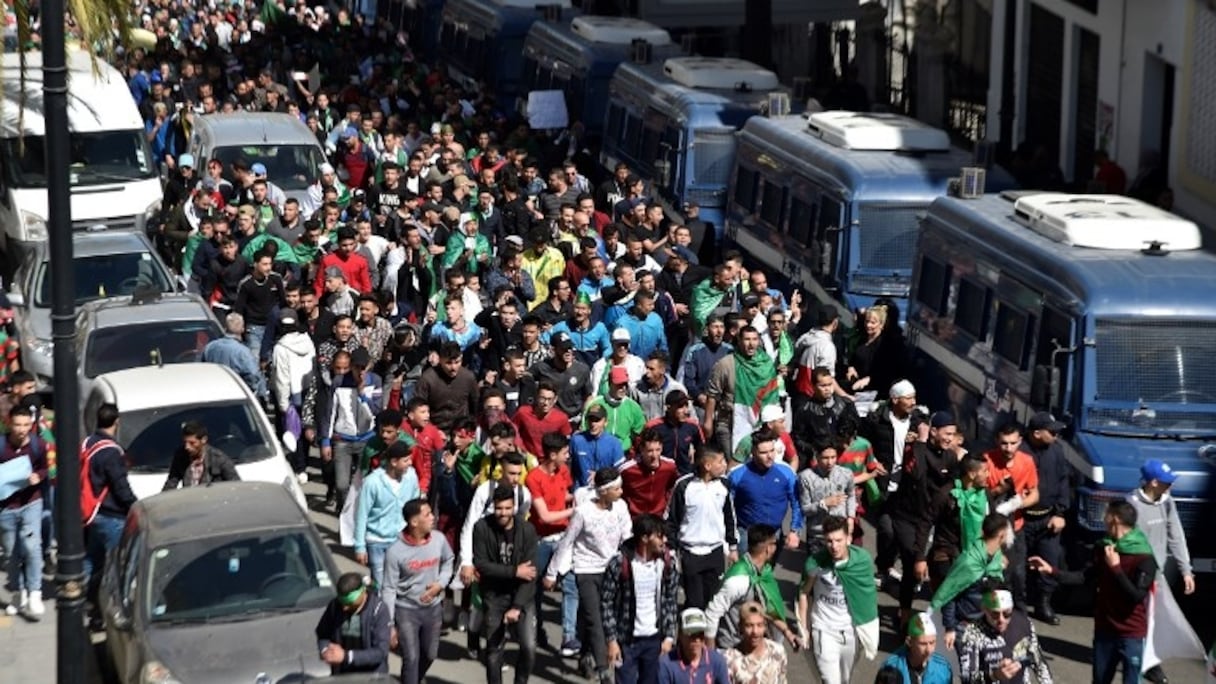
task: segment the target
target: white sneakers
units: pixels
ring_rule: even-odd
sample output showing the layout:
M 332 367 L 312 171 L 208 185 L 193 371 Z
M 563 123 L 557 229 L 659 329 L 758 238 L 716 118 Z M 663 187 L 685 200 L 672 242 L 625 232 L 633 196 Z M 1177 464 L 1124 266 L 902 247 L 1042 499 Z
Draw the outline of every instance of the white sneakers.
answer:
M 307 485 L 309 482 L 309 476 L 307 472 L 301 472 L 296 475 L 298 483 L 301 485 Z
M 28 595 L 28 602 L 26 605 L 26 615 L 35 621 L 40 620 L 45 613 L 45 608 L 42 599 L 42 592 L 40 591 L 30 591 Z
M 10 597 L 10 601 L 4 609 L 5 615 L 10 616 L 16 616 L 25 609 L 28 602 L 28 593 L 22 590 L 19 594 L 14 594 Z
M 34 621 L 40 620 L 45 613 L 45 609 L 41 591 L 32 591 L 28 592 L 23 590 L 18 594 L 13 595 L 4 610 L 5 616 L 15 616 L 22 614 Z

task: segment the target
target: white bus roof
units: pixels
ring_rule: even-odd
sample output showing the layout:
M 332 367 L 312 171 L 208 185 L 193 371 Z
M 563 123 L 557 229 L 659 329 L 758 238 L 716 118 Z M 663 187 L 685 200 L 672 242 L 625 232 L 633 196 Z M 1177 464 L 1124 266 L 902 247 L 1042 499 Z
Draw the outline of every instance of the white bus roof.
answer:
M 1117 195 L 1090 195 L 1051 193 L 1021 195 L 1014 204 L 1014 214 L 1017 220 L 1035 232 L 1057 242 L 1072 246 L 1112 250 L 1141 250 L 1156 242 L 1169 251 L 1197 250 L 1202 246 L 1202 238 L 1198 227 L 1192 222 L 1135 199 Z
M 745 89 L 758 92 L 777 89 L 780 85 L 777 75 L 773 72 L 751 62 L 733 58 L 697 57 L 676 57 L 667 59 L 664 64 L 664 73 L 674 81 L 689 88 L 723 90 Z
M 890 151 L 906 150 L 915 151 L 946 151 L 950 149 L 950 139 L 946 132 L 914 119 L 896 114 L 880 113 L 862 113 L 846 111 L 827 111 L 811 114 L 808 118 L 808 126 L 810 133 L 837 147 L 857 150 Z
M 72 131 L 83 132 L 142 129 L 144 125 L 124 78 L 117 70 L 98 57 L 96 73 L 87 52 L 71 50 L 67 52 L 68 80 L 68 106 L 69 126 Z M 22 72 L 19 53 L 4 53 L 2 62 L 3 70 L 0 76 L 3 98 L 0 104 L 0 137 L 12 137 L 24 134 L 37 136 L 45 134 L 42 56 L 39 51 L 25 53 L 24 85 L 21 81 Z M 24 103 L 22 112 L 22 90 L 24 90 Z
M 571 30 L 577 35 L 593 43 L 620 45 L 630 45 L 634 39 L 643 39 L 655 46 L 666 46 L 672 43 L 670 35 L 667 31 L 648 22 L 629 17 L 582 16 L 572 19 Z

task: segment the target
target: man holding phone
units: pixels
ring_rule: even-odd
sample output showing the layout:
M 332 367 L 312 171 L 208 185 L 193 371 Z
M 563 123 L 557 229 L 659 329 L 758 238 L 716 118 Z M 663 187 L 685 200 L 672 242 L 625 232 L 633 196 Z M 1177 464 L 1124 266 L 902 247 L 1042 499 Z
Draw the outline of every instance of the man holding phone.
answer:
M 1018 684 L 1035 680 L 1040 684 L 1051 684 L 1053 680 L 1031 620 L 1024 611 L 1015 607 L 1012 593 L 1004 589 L 994 589 L 985 593 L 982 600 L 983 619 L 968 623 L 959 636 L 958 647 L 961 680 L 970 683 L 1012 682 Z

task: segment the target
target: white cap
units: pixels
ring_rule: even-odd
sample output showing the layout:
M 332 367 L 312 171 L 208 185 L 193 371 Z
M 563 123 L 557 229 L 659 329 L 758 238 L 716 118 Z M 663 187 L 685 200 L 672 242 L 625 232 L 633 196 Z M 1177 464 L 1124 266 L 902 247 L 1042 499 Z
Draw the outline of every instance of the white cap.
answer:
M 611 335 L 611 342 L 631 342 L 631 337 L 630 332 L 626 329 L 622 327 L 615 328 Z
M 319 166 L 319 171 L 321 175 L 330 174 L 334 174 L 335 170 L 333 166 L 327 162 L 323 163 Z
M 890 398 L 900 398 L 912 396 L 916 395 L 916 390 L 913 384 L 907 380 L 901 380 L 892 385 L 890 392 Z
M 760 413 L 760 422 L 766 424 L 773 421 L 783 419 L 785 415 L 783 408 L 778 404 L 771 404 L 764 406 Z

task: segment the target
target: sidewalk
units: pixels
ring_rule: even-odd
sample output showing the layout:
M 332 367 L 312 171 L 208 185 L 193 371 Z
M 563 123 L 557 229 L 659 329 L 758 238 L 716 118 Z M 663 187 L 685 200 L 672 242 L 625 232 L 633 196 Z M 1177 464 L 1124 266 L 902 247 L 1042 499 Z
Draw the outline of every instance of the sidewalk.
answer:
M 7 682 L 26 684 L 56 684 L 57 616 L 56 602 L 51 598 L 45 600 L 46 612 L 40 621 L 32 622 L 21 616 L 9 616 L 0 614 L 0 661 L 4 662 L 4 674 L 0 678 Z M 100 684 L 101 680 L 94 665 L 91 669 L 91 681 Z M 44 592 L 53 595 L 54 585 L 44 579 Z M 97 662 L 94 653 L 80 654 L 91 664 Z M 7 592 L 0 590 L 0 596 L 7 600 Z

